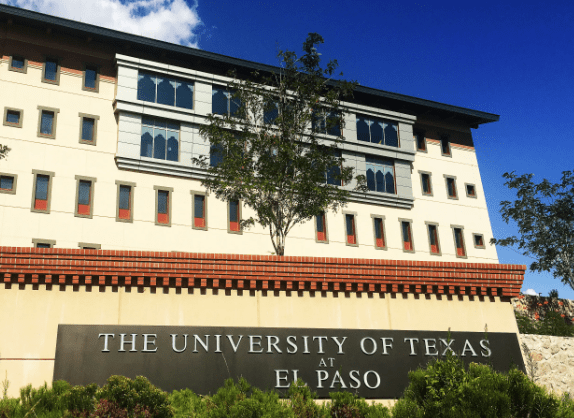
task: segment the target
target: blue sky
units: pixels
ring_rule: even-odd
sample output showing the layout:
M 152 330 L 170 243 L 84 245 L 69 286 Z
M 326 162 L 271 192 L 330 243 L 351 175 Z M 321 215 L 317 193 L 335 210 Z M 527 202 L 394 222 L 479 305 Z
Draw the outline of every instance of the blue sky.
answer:
M 473 133 L 494 235 L 500 237 L 516 233 L 515 227 L 504 224 L 498 211 L 500 201 L 514 198 L 503 185 L 502 174 L 507 171 L 535 174 L 535 180 L 559 181 L 562 171 L 574 169 L 574 6 L 572 2 L 497 2 L 353 1 L 330 0 L 260 1 L 247 2 L 223 0 L 193 2 L 186 0 L 142 0 L 136 1 L 94 0 L 90 3 L 112 5 L 122 8 L 125 12 L 121 21 L 109 23 L 109 14 L 99 16 L 95 10 L 85 11 L 73 6 L 76 0 L 0 0 L 12 4 L 87 22 L 130 31 L 139 34 L 198 47 L 209 51 L 269 64 L 277 64 L 276 56 L 278 49 L 291 49 L 298 52 L 308 32 L 318 32 L 327 41 L 320 49 L 325 59 L 336 58 L 346 78 L 367 86 L 502 115 L 499 122 L 483 125 Z M 552 289 L 558 289 L 561 297 L 574 298 L 574 292 L 549 275 L 527 272 L 523 289 L 532 288 L 545 295 Z M 499 260 L 504 263 L 530 264 L 531 260 L 510 249 L 498 248 Z M 163 24 L 149 26 L 150 19 Z

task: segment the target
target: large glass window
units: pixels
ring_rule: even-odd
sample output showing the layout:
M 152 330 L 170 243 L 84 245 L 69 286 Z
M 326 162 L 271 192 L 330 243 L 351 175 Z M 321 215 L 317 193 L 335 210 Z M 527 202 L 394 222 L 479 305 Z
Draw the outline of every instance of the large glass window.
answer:
M 316 114 L 314 111 L 313 115 L 312 124 L 313 130 L 319 133 L 337 136 L 341 136 L 341 129 L 337 119 L 338 119 L 338 115 L 334 113 L 317 112 Z
M 357 140 L 395 147 L 399 147 L 398 124 L 395 122 L 362 115 L 357 115 Z
M 138 100 L 146 101 L 189 109 L 193 109 L 193 99 L 194 83 L 190 81 L 185 81 L 164 76 L 139 71 L 138 79 L 138 91 L 137 96 Z
M 212 86 L 212 113 L 215 114 L 226 115 L 228 114 L 232 116 L 236 114 L 239 109 L 240 105 L 240 100 L 234 96 L 235 92 L 223 86 Z
M 172 161 L 179 161 L 179 133 L 180 127 L 179 123 L 157 118 L 142 117 L 142 124 L 141 149 L 140 155 L 146 157 Z
M 367 185 L 370 190 L 379 192 L 396 194 L 395 185 L 394 162 L 391 160 L 370 156 L 366 156 L 366 165 Z

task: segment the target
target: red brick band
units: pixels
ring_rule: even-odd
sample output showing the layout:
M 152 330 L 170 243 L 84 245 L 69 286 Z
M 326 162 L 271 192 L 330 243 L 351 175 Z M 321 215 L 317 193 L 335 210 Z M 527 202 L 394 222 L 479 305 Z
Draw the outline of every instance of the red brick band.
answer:
M 253 255 L 99 250 L 64 249 L 42 249 L 18 247 L 0 247 L 0 276 L 5 284 L 39 284 L 87 286 L 154 287 L 243 289 L 348 292 L 364 292 L 499 296 L 513 297 L 518 295 L 524 278 L 525 266 L 521 265 L 384 260 L 305 257 L 286 257 Z

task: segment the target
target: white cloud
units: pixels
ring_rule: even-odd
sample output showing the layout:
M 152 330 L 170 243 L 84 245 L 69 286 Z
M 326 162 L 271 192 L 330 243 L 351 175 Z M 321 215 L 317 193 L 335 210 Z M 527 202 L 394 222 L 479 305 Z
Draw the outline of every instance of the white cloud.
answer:
M 526 295 L 538 296 L 538 293 L 533 289 L 529 289 L 524 292 L 522 292 Z
M 147 37 L 198 48 L 198 42 L 197 31 L 202 24 L 197 11 L 197 1 L 191 7 L 183 0 L 87 0 L 83 1 L 77 0 L 0 0 L 3 3 L 52 15 Z

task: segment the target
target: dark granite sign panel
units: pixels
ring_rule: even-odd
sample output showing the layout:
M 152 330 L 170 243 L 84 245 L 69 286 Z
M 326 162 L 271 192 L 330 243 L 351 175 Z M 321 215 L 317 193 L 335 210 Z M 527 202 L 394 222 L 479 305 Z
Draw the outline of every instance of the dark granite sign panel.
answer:
M 133 378 L 139 375 L 146 376 L 154 384 L 166 391 L 188 388 L 199 394 L 213 394 L 223 383 L 225 379 L 243 377 L 251 384 L 262 389 L 274 389 L 285 394 L 291 381 L 301 377 L 320 397 L 327 397 L 330 391 L 346 389 L 367 398 L 395 398 L 401 396 L 408 383 L 408 372 L 434 358 L 442 358 L 449 352 L 453 352 L 466 362 L 490 363 L 498 371 L 508 371 L 513 364 L 524 370 L 517 335 L 512 333 L 451 332 L 429 331 L 275 328 L 103 325 L 60 325 L 58 331 L 54 376 L 54 380 L 63 379 L 75 385 L 93 383 L 103 385 L 110 375 L 123 375 Z

